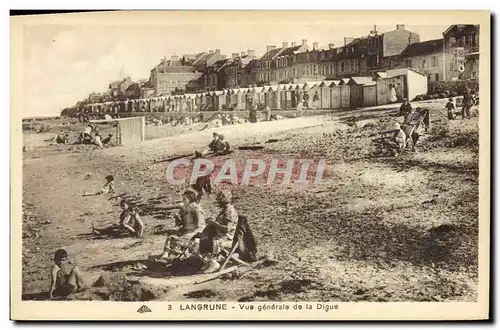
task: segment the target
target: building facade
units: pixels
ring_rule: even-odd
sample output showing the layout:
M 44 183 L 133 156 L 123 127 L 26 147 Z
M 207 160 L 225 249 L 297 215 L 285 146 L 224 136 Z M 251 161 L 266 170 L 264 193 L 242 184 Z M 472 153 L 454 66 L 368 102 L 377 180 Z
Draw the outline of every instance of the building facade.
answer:
M 121 80 L 112 82 L 109 86 L 109 91 L 112 99 L 113 98 L 121 96 L 124 96 L 126 90 L 130 85 L 134 84 L 130 77 L 126 77 L 126 78 Z
M 437 39 L 411 44 L 405 49 L 401 55 L 401 61 L 399 65 L 392 66 L 393 68 L 400 67 L 412 68 L 416 69 L 428 75 L 428 81 L 439 81 L 443 80 L 445 75 L 444 72 L 443 39 Z
M 239 53 L 241 54 L 233 53 L 231 59 L 227 60 L 223 68 L 224 72 L 224 88 L 234 88 L 245 87 L 252 84 L 253 80 L 253 76 L 250 68 L 252 63 L 255 59 L 255 51 L 250 49 L 249 48 L 248 53 L 244 52 Z
M 156 66 L 151 70 L 149 82 L 154 87 L 155 95 L 170 95 L 175 92 L 183 90 L 186 91 L 193 87 L 193 81 L 197 85 L 197 80 L 201 77 L 203 73 L 197 70 L 194 66 L 188 65 L 183 65 L 180 59 L 176 56 L 172 56 L 169 60 L 164 59 Z
M 443 32 L 444 50 L 444 80 L 451 80 L 474 79 L 479 78 L 479 25 L 453 25 Z

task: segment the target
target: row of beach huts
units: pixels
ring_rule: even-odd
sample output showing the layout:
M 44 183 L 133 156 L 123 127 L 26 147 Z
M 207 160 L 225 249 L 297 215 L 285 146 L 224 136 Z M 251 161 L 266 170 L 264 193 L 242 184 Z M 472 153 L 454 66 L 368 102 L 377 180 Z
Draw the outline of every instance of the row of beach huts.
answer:
M 303 102 L 304 108 L 321 109 L 347 109 L 380 105 L 392 103 L 395 94 L 399 102 L 404 98 L 411 100 L 416 96 L 427 93 L 427 76 L 413 69 L 398 69 L 378 73 L 372 77 L 352 77 L 335 80 L 307 81 L 298 83 L 280 84 L 257 87 L 240 88 L 181 95 L 152 97 L 147 99 L 139 99 L 117 102 L 110 102 L 87 105 L 87 109 L 92 113 L 119 112 L 153 112 L 162 111 L 177 112 L 192 111 L 247 110 L 256 105 L 269 105 L 271 109 L 288 110 L 296 109 L 299 102 Z

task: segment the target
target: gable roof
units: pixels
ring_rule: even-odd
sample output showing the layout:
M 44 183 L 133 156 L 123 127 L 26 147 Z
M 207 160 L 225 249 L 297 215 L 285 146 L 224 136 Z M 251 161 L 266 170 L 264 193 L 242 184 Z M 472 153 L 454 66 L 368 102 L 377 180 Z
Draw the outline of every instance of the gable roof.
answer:
M 402 75 L 407 75 L 409 71 L 425 76 L 428 76 L 424 73 L 419 71 L 419 70 L 412 68 L 403 68 L 399 69 L 395 69 L 387 70 L 385 71 L 387 79 L 388 78 L 389 78 Z
M 325 80 L 324 82 L 323 80 L 319 86 L 320 87 L 332 87 L 333 85 L 338 86 L 340 84 L 340 80 Z
M 373 81 L 371 77 L 351 77 L 350 80 L 351 81 L 358 85 L 364 85 Z
M 443 51 L 443 38 L 437 39 L 416 43 L 411 44 L 406 47 L 401 54 L 404 57 L 409 57 L 425 55 L 431 54 Z
M 276 48 L 272 50 L 263 55 L 260 60 L 264 61 L 273 59 L 276 56 L 284 49 L 282 48 Z
M 279 56 L 291 56 L 295 54 L 295 52 L 299 50 L 302 46 L 303 45 L 299 45 L 299 46 L 290 47 L 283 49 L 284 50 L 277 55 Z

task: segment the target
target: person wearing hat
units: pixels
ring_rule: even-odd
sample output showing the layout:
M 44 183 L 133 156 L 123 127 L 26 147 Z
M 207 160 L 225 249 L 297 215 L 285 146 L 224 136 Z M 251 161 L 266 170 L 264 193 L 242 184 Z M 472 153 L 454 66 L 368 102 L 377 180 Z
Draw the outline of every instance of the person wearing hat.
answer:
M 208 147 L 209 147 L 209 150 L 213 152 L 214 151 L 215 151 L 216 142 L 218 141 L 219 137 L 218 133 L 214 132 L 213 135 L 213 139 L 210 143 Z
M 411 112 L 412 108 L 411 104 L 410 104 L 406 98 L 403 101 L 402 105 L 401 105 L 399 110 L 399 114 L 403 116 L 406 116 Z
M 217 271 L 220 267 L 217 257 L 221 250 L 230 251 L 238 222 L 238 214 L 232 202 L 232 195 L 230 191 L 223 189 L 217 193 L 216 199 L 220 212 L 215 220 L 209 219 L 207 221 L 207 225 L 200 241 L 200 253 L 206 262 L 205 266 L 200 270 L 205 273 L 209 273 Z M 208 241 L 211 248 L 207 250 L 202 247 L 208 244 L 201 242 L 206 242 Z
M 225 137 L 223 135 L 219 135 L 217 142 L 215 144 L 215 148 L 214 153 L 219 155 L 223 155 L 229 153 L 230 151 L 230 147 L 228 142 L 226 140 L 225 142 Z
M 199 203 L 197 203 L 197 193 L 191 189 L 187 189 L 183 194 L 182 201 L 183 205 L 178 215 L 175 216 L 175 224 L 179 227 L 176 233 L 167 237 L 164 246 L 164 252 L 158 260 L 170 260 L 181 255 L 184 248 L 189 246 L 189 251 L 185 251 L 188 255 L 196 250 L 196 245 L 197 243 L 195 237 L 202 231 L 205 226 L 205 219 L 204 212 Z

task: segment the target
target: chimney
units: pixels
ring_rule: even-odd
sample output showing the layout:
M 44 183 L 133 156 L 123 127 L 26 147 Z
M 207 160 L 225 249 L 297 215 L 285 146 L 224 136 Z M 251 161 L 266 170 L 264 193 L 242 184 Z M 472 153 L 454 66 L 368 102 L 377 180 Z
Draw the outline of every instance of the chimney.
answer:
M 329 49 L 334 49 L 335 47 L 334 43 L 331 43 L 327 46 L 329 46 Z
M 273 45 L 268 45 L 267 48 L 267 52 L 271 52 L 270 51 L 275 49 L 277 47 Z
M 223 55 L 221 56 L 222 60 L 226 60 L 227 58 L 227 56 L 225 55 Z
M 215 52 L 213 50 L 209 50 L 209 54 L 213 54 Z
M 232 53 L 232 58 L 235 58 L 239 56 L 239 53 Z
M 247 54 L 245 52 L 241 52 L 241 57 L 245 56 Z
M 306 39 L 302 39 L 302 43 L 303 47 L 305 45 L 307 45 L 307 40 Z
M 319 47 L 319 43 L 318 42 L 314 42 L 313 45 L 313 49 L 317 50 Z
M 255 55 L 255 50 L 251 49 L 249 49 L 248 48 L 247 53 L 249 57 L 254 57 Z
M 403 24 L 397 24 L 396 27 L 397 30 L 404 30 L 405 25 Z
M 171 61 L 177 61 L 178 60 L 178 56 L 174 55 L 171 56 Z
M 292 42 L 291 45 L 291 47 L 296 47 L 296 42 Z
M 221 52 L 221 50 L 220 49 L 216 49 L 215 52 L 216 54 L 220 54 Z
M 355 40 L 354 39 L 353 37 L 352 37 L 344 37 L 344 46 L 345 46 Z
M 283 48 L 288 48 L 288 42 L 283 42 Z
M 370 35 L 373 36 L 377 35 L 378 33 L 377 28 L 376 30 L 376 25 L 374 25 L 374 27 L 372 31 L 370 31 Z

